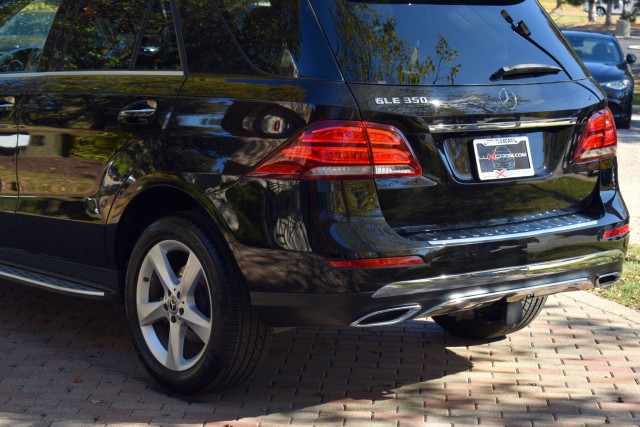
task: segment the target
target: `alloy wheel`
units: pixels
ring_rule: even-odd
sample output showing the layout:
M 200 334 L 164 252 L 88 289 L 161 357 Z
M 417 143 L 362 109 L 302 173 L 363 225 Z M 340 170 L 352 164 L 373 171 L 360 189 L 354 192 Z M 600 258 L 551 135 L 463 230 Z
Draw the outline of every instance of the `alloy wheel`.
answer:
M 202 358 L 210 339 L 213 325 L 212 318 L 212 304 L 210 288 L 201 262 L 192 250 L 184 244 L 175 240 L 164 240 L 151 247 L 144 257 L 137 276 L 136 297 L 136 307 L 139 326 L 147 346 L 155 359 L 166 368 L 175 371 L 184 371 L 190 369 Z

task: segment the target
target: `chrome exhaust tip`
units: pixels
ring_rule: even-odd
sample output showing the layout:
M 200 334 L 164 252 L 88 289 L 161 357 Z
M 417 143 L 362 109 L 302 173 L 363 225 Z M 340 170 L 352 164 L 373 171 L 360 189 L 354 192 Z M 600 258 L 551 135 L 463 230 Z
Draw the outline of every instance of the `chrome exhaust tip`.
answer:
M 372 312 L 365 315 L 350 324 L 353 327 L 372 327 L 387 326 L 397 324 L 409 319 L 419 313 L 422 308 L 422 306 L 418 304 L 411 304 L 402 306 L 389 308 Z
M 606 288 L 618 282 L 621 278 L 621 273 L 617 272 L 613 272 L 598 276 L 594 285 L 598 288 Z

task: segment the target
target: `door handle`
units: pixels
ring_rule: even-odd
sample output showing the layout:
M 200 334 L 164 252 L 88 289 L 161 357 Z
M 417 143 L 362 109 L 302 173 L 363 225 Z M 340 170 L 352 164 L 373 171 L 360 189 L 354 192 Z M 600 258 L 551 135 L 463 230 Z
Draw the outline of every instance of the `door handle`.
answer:
M 146 100 L 131 104 L 123 108 L 118 114 L 118 121 L 124 124 L 146 124 L 151 122 L 155 116 L 157 109 L 157 102 L 152 100 Z
M 10 113 L 14 110 L 15 104 L 15 98 L 11 96 L 8 97 L 0 98 L 0 114 L 4 115 Z

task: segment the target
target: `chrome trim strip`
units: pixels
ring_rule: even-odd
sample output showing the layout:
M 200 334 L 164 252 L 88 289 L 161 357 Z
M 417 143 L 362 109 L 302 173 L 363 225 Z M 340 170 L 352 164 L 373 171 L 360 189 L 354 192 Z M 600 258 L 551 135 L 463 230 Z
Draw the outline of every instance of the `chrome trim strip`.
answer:
M 446 245 L 459 244 L 478 243 L 482 242 L 503 240 L 506 238 L 512 239 L 513 238 L 524 238 L 537 236 L 554 233 L 570 231 L 582 228 L 586 228 L 595 226 L 599 223 L 595 220 L 577 224 L 569 225 L 553 228 L 516 233 L 512 233 L 504 235 L 474 237 L 458 239 L 436 240 L 428 240 L 428 243 L 435 245 Z
M 398 282 L 392 283 L 384 286 L 374 293 L 373 298 L 378 298 L 402 296 L 441 291 L 451 291 L 458 289 L 499 284 L 504 282 L 540 278 L 551 274 L 566 273 L 607 264 L 620 263 L 624 261 L 624 253 L 618 249 L 601 253 L 534 264 L 509 267 L 495 270 L 486 270 L 453 275 Z
M 422 306 L 418 304 L 413 304 L 405 306 L 395 307 L 379 310 L 365 315 L 350 324 L 353 327 L 373 327 L 394 325 L 395 324 L 400 323 L 414 316 L 422 309 Z M 361 324 L 367 319 L 377 315 L 394 312 L 395 311 L 406 311 L 405 314 L 389 321 Z
M 498 291 L 475 295 L 470 295 L 455 297 L 423 312 L 416 316 L 416 318 L 427 317 L 452 312 L 457 312 L 470 310 L 483 305 L 501 300 L 506 297 L 508 302 L 514 302 L 519 301 L 529 296 L 540 297 L 551 295 L 558 293 L 590 289 L 594 287 L 594 283 L 588 278 L 579 278 L 573 280 L 557 282 L 541 285 L 531 286 L 509 290 Z
M 87 289 L 76 289 L 59 286 L 39 280 L 27 278 L 16 274 L 9 273 L 4 271 L 0 271 L 0 277 L 2 277 L 19 281 L 29 283 L 42 288 L 68 293 L 82 295 L 87 296 L 100 297 L 104 297 L 105 293 L 102 291 L 95 291 Z
M 465 124 L 440 124 L 428 126 L 429 132 L 435 134 L 462 131 L 485 131 L 500 130 L 523 129 L 527 129 L 540 127 L 563 126 L 571 126 L 577 124 L 577 119 L 573 118 L 562 118 L 558 119 L 547 119 L 524 121 L 504 122 Z
M 46 77 L 74 77 L 97 76 L 103 76 L 124 77 L 128 76 L 165 77 L 184 77 L 185 75 L 184 71 L 170 71 L 140 70 L 136 71 L 122 70 L 99 70 L 95 71 L 62 71 L 40 72 L 10 73 L 4 73 L 0 74 L 0 78 L 15 78 L 19 77 L 23 78 Z

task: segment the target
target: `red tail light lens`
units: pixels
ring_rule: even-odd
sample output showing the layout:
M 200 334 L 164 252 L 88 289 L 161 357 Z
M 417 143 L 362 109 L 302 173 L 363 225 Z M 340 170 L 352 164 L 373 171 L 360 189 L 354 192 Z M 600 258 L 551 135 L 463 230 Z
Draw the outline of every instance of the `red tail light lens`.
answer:
M 396 267 L 424 264 L 424 262 L 422 258 L 418 256 L 405 256 L 403 257 L 380 258 L 345 260 L 328 260 L 326 261 L 329 266 L 336 268 L 373 268 Z
M 325 121 L 313 124 L 294 137 L 275 153 L 258 166 L 249 176 L 269 178 L 306 180 L 380 178 L 417 176 L 422 174 L 422 170 L 406 139 L 399 130 L 392 126 L 356 121 Z
M 624 236 L 630 232 L 630 226 L 631 225 L 628 224 L 618 227 L 605 231 L 603 235 L 603 239 L 610 239 L 619 238 Z
M 617 145 L 617 133 L 613 116 L 608 107 L 595 113 L 590 117 L 577 145 L 574 157 L 574 162 L 584 162 L 615 156 Z

